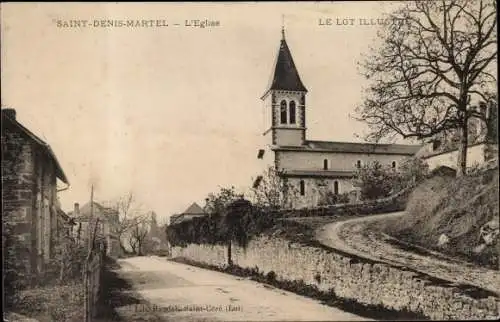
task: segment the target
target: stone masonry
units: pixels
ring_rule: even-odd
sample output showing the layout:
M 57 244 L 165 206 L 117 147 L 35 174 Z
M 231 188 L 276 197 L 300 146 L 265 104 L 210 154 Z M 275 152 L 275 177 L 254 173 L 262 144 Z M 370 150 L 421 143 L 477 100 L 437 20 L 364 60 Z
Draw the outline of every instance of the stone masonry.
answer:
M 244 268 L 258 268 L 259 272 L 266 274 L 271 271 L 275 271 L 277 280 L 303 280 L 306 284 L 315 285 L 322 291 L 333 290 L 340 297 L 354 299 L 361 303 L 375 305 L 380 304 L 388 308 L 422 313 L 432 319 L 440 320 L 445 319 L 494 319 L 499 317 L 498 296 L 491 294 L 473 294 L 452 285 L 444 285 L 420 274 L 379 263 L 365 263 L 324 249 L 303 245 L 278 238 L 260 237 L 251 241 L 247 248 L 233 247 L 233 263 Z M 172 250 L 172 257 L 182 257 L 199 262 L 219 266 L 227 265 L 225 246 L 201 245 L 192 244 L 183 248 L 175 246 Z
M 49 146 L 16 121 L 15 111 L 11 109 L 2 109 L 2 218 L 4 223 L 8 223 L 12 228 L 21 249 L 19 257 L 27 274 L 33 277 L 42 272 L 46 263 L 51 259 L 58 222 L 56 182 L 58 178 L 67 184 L 67 180 Z

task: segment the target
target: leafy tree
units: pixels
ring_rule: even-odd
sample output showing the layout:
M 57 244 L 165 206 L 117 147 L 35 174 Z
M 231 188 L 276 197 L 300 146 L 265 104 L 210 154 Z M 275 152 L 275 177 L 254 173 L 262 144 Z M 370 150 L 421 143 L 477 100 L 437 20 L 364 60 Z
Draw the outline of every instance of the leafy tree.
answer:
M 401 8 L 390 15 L 391 21 L 400 21 L 388 25 L 378 33 L 382 44 L 378 49 L 373 48 L 361 64 L 366 78 L 371 81 L 364 103 L 357 108 L 357 118 L 366 122 L 370 128 L 368 139 L 380 140 L 381 138 L 397 136 L 420 139 L 432 137 L 438 134 L 458 130 L 460 134 L 459 154 L 457 175 L 464 175 L 466 167 L 469 119 L 476 118 L 485 121 L 484 109 L 476 106 L 483 106 L 495 100 L 497 74 L 496 69 L 497 42 L 496 37 L 496 2 L 492 0 L 451 0 L 447 1 L 419 1 L 405 2 Z
M 204 211 L 209 214 L 222 214 L 230 203 L 238 199 L 240 196 L 235 190 L 234 186 L 228 187 L 230 188 L 220 187 L 219 192 L 215 193 L 209 193 L 206 199 L 205 198 L 206 203 L 204 207 Z
M 398 181 L 400 190 L 411 186 L 423 180 L 429 173 L 429 166 L 421 158 L 413 157 L 405 160 L 399 165 L 398 174 Z
M 398 177 L 397 173 L 391 168 L 387 166 L 383 166 L 380 162 L 376 161 L 372 163 L 364 165 L 355 172 L 354 184 L 360 188 L 361 198 L 363 200 L 373 200 L 388 197 L 394 189 L 395 184 L 397 183 Z

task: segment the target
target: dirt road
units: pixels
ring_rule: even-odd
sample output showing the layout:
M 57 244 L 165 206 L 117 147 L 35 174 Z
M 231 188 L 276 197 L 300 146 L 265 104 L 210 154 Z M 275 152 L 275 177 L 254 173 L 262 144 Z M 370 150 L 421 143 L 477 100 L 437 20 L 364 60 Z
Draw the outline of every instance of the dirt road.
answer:
M 246 279 L 169 261 L 160 257 L 135 257 L 118 261 L 122 267 L 119 272 L 121 276 L 131 282 L 135 288 L 151 305 L 137 305 L 133 310 L 155 310 L 159 312 L 169 321 L 284 321 L 289 320 L 298 321 L 302 320 L 331 321 L 368 320 L 366 319 L 322 304 L 317 301 Z
M 389 242 L 389 236 L 376 232 L 366 231 L 364 224 L 376 220 L 383 220 L 404 215 L 404 212 L 391 213 L 358 218 L 328 224 L 317 230 L 316 235 L 317 240 L 327 246 L 363 257 L 388 263 L 397 266 L 403 266 L 452 282 L 474 285 L 490 291 L 498 293 L 500 289 L 500 271 L 478 267 L 471 264 L 450 259 L 443 255 L 423 254 L 395 246 Z

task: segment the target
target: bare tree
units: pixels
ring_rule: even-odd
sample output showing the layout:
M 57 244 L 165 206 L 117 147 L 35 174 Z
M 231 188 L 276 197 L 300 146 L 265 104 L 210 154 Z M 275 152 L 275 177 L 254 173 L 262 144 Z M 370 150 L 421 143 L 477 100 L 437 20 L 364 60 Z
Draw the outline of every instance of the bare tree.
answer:
M 485 107 L 480 109 L 495 100 L 497 71 L 495 62 L 497 53 L 496 28 L 496 2 L 492 0 L 459 0 L 437 1 L 408 1 L 401 8 L 390 15 L 389 24 L 378 33 L 382 44 L 378 49 L 374 48 L 361 64 L 366 78 L 371 80 L 364 103 L 357 108 L 357 119 L 365 121 L 370 127 L 369 139 L 377 141 L 383 138 L 398 135 L 404 138 L 423 139 L 459 130 L 460 136 L 458 167 L 458 176 L 466 172 L 467 140 L 469 119 L 478 118 L 485 121 Z
M 134 254 L 141 255 L 144 253 L 144 245 L 149 232 L 149 219 L 148 221 L 149 216 L 140 216 L 142 217 L 137 217 L 132 220 L 134 223 L 131 228 L 129 238 L 128 237 L 130 247 L 131 247 Z
M 128 192 L 128 193 L 120 197 L 115 201 L 111 202 L 111 206 L 114 210 L 118 212 L 119 217 L 117 222 L 115 222 L 115 227 L 114 231 L 119 241 L 120 247 L 125 254 L 127 250 L 124 244 L 124 239 L 127 239 L 127 234 L 129 241 L 131 234 L 132 236 L 135 229 L 146 219 L 145 215 L 132 192 Z

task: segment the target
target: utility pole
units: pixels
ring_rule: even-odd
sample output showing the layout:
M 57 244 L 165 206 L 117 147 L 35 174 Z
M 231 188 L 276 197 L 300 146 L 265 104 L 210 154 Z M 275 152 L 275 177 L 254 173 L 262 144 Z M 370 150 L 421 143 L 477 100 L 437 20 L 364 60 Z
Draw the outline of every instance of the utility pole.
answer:
M 90 214 L 89 219 L 87 237 L 88 235 L 88 249 L 90 253 L 93 247 L 92 242 L 93 238 L 91 235 L 91 225 L 93 222 L 93 203 L 94 187 L 92 183 L 91 187 L 90 206 Z
M 91 322 L 93 313 L 93 283 L 91 283 L 91 272 L 90 267 L 93 260 L 92 254 L 94 243 L 97 225 L 97 221 L 96 221 L 92 230 L 92 223 L 94 218 L 93 207 L 94 191 L 94 187 L 92 184 L 91 188 L 90 205 L 90 213 L 87 230 L 88 244 L 88 251 L 85 263 L 84 284 L 84 322 Z

